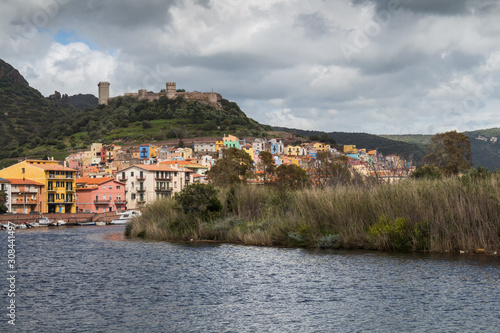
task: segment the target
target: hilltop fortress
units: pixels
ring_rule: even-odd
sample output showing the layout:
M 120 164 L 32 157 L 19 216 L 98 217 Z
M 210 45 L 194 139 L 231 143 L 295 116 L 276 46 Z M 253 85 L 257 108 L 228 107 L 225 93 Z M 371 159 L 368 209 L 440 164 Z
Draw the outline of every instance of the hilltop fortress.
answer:
M 220 110 L 223 106 L 219 103 L 222 98 L 221 94 L 213 92 L 204 92 L 206 93 L 195 91 L 193 92 L 177 91 L 175 82 L 166 82 L 166 90 L 158 93 L 149 92 L 145 89 L 141 89 L 136 93 L 126 93 L 122 96 L 126 96 L 136 98 L 140 100 L 146 99 L 150 101 L 159 99 L 160 97 L 165 96 L 170 99 L 174 99 L 178 97 L 182 97 L 187 100 L 199 102 L 210 105 Z M 110 82 L 99 82 L 98 84 L 99 104 L 103 104 L 108 105 L 109 101 L 120 96 L 110 98 L 109 91 Z

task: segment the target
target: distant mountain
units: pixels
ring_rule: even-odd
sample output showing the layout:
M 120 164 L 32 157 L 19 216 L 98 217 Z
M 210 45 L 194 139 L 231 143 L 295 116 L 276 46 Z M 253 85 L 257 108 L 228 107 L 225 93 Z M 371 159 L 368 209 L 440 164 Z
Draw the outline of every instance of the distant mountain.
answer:
M 496 169 L 500 169 L 500 128 L 487 129 L 464 132 L 470 139 L 474 167 L 481 166 L 487 168 L 492 171 Z M 432 136 L 433 135 L 383 135 L 383 137 L 394 140 L 420 145 L 425 152 Z
M 71 112 L 60 105 L 43 97 L 40 92 L 35 89 L 30 87 L 28 83 L 20 73 L 10 65 L 0 59 L 0 145 L 2 148 L 0 151 L 0 158 L 19 156 L 16 152 L 17 148 L 32 140 L 33 136 L 42 137 L 50 135 L 50 128 L 54 119 L 58 119 L 65 118 Z
M 355 145 L 359 148 L 376 149 L 384 155 L 395 154 L 414 161 L 416 162 L 420 162 L 425 154 L 425 147 L 421 145 L 413 143 L 409 143 L 397 140 L 394 140 L 379 136 L 365 133 L 327 132 L 328 137 L 335 139 L 336 143 L 340 145 Z M 274 127 L 274 130 L 278 131 L 291 132 L 304 136 L 318 135 L 319 136 L 325 132 L 312 131 L 279 127 Z

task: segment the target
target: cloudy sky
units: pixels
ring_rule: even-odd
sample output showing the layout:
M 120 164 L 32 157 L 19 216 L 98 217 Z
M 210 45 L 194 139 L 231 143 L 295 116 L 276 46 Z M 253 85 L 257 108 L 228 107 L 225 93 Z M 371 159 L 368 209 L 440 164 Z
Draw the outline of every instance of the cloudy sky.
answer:
M 248 116 L 264 124 L 325 131 L 367 132 L 377 134 L 435 133 L 455 129 L 462 131 L 500 126 L 500 8 L 497 0 L 195 0 L 23 0 L 0 0 L 0 58 L 17 68 L 35 89 L 47 96 L 56 90 L 66 94 L 89 93 L 96 95 L 98 81 L 109 81 L 112 97 L 143 88 L 158 92 L 168 80 L 177 82 L 177 87 L 191 91 L 217 91 L 227 99 L 237 102 Z

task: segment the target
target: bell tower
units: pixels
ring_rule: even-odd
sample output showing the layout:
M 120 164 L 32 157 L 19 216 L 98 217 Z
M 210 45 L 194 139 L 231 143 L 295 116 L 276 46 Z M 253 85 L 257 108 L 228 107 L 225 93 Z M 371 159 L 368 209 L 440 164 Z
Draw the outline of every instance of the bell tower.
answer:
M 98 104 L 100 105 L 101 104 L 108 105 L 109 99 L 109 89 L 110 83 L 108 82 L 99 82 L 98 85 L 98 95 L 99 100 Z

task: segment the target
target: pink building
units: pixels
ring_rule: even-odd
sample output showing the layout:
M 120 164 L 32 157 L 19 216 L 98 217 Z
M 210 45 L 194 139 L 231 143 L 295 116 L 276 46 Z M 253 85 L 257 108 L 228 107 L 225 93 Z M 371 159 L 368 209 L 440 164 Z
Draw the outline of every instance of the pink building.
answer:
M 93 212 L 98 213 L 102 212 L 126 210 L 125 188 L 125 184 L 117 181 L 113 178 L 81 178 L 76 181 L 77 186 L 76 191 L 76 202 L 77 212 Z

